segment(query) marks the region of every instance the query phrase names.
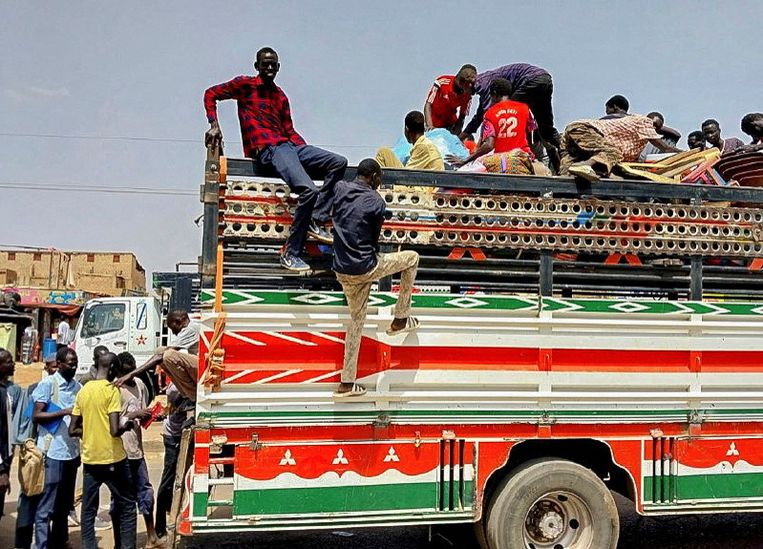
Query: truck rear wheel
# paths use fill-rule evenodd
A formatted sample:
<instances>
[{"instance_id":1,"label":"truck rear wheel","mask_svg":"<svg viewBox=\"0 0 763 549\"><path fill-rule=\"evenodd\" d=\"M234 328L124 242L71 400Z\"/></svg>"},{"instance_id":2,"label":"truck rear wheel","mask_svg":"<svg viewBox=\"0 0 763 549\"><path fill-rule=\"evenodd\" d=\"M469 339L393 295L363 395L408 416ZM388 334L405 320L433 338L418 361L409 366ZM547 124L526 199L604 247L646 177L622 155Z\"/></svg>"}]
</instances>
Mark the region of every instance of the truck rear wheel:
<instances>
[{"instance_id":1,"label":"truck rear wheel","mask_svg":"<svg viewBox=\"0 0 763 549\"><path fill-rule=\"evenodd\" d=\"M488 548L494 549L616 549L619 533L619 515L612 495L603 482L588 468L566 460L556 459L542 459L527 462L514 471L498 486L488 511L486 530Z\"/></svg>"}]
</instances>

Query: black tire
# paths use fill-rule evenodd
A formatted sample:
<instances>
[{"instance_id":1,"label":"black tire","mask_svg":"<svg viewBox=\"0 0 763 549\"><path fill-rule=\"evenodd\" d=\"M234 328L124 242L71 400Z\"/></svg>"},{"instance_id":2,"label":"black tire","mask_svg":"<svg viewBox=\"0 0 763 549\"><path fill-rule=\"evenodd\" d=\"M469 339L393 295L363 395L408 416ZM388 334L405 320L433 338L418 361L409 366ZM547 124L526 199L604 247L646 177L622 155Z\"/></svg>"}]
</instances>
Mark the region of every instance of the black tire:
<instances>
[{"instance_id":1,"label":"black tire","mask_svg":"<svg viewBox=\"0 0 763 549\"><path fill-rule=\"evenodd\" d=\"M487 540L485 520L483 514L483 518L473 524L474 534L480 549L490 549L490 547Z\"/></svg>"},{"instance_id":2,"label":"black tire","mask_svg":"<svg viewBox=\"0 0 763 549\"><path fill-rule=\"evenodd\" d=\"M560 459L540 459L525 463L509 474L497 487L488 511L485 531L489 549L616 549L619 535L619 516L612 494L602 481L589 469L573 462Z\"/></svg>"}]
</instances>

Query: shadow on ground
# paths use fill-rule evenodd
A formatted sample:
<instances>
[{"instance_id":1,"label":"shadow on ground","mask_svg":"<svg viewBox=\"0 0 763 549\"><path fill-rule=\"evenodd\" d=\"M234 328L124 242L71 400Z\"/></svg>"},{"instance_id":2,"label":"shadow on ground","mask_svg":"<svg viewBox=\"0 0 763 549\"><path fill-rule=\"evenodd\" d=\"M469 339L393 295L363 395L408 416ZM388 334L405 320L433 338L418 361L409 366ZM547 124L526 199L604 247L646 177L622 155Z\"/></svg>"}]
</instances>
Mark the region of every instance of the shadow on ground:
<instances>
[{"instance_id":1,"label":"shadow on ground","mask_svg":"<svg viewBox=\"0 0 763 549\"><path fill-rule=\"evenodd\" d=\"M763 549L763 514L727 514L648 518L639 516L631 502L618 496L617 501L620 512L621 530L619 549ZM213 546L217 549L237 549L247 547L262 549L312 549L319 547L334 549L467 549L477 547L469 526L460 525L435 528L431 535L427 527L417 527L339 531L263 533L234 541L216 536L200 539L188 546L197 549Z\"/></svg>"}]
</instances>

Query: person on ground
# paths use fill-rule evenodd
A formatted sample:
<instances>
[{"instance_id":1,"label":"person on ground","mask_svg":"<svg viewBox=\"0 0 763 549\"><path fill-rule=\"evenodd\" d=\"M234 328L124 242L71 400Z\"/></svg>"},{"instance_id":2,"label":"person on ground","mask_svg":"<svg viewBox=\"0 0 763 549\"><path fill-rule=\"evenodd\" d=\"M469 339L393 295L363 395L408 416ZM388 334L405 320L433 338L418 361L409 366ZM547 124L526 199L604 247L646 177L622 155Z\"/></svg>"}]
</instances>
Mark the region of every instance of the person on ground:
<instances>
[{"instance_id":1,"label":"person on ground","mask_svg":"<svg viewBox=\"0 0 763 549\"><path fill-rule=\"evenodd\" d=\"M468 114L477 76L475 65L467 64L461 67L456 75L443 75L437 78L431 87L426 98L423 111L425 120L425 130L427 131L438 128L443 128L458 136L461 133L466 115Z\"/></svg>"},{"instance_id":2,"label":"person on ground","mask_svg":"<svg viewBox=\"0 0 763 549\"><path fill-rule=\"evenodd\" d=\"M11 380L15 370L15 360L9 351L0 347L0 518L2 518L6 495L10 493L11 488L10 477L13 454L12 427L14 410L17 406L21 390Z\"/></svg>"},{"instance_id":3,"label":"person on ground","mask_svg":"<svg viewBox=\"0 0 763 549\"><path fill-rule=\"evenodd\" d=\"M752 138L752 142L749 144L741 148L741 152L753 152L763 150L763 113L751 113L743 116L741 123L741 130L746 134Z\"/></svg>"},{"instance_id":4,"label":"person on ground","mask_svg":"<svg viewBox=\"0 0 763 549\"><path fill-rule=\"evenodd\" d=\"M715 147L720 150L722 156L733 153L738 149L744 147L744 143L738 138L734 137L724 139L721 135L721 129L717 120L711 119L703 121L701 128L709 147Z\"/></svg>"},{"instance_id":5,"label":"person on ground","mask_svg":"<svg viewBox=\"0 0 763 549\"><path fill-rule=\"evenodd\" d=\"M82 388L81 384L74 379L78 364L78 358L75 351L65 346L56 352L56 372L40 381L32 394L34 405L32 418L38 429L37 446L45 455L45 479L44 490L37 504L34 522L34 533L36 549L67 547L68 541L68 515L74 503L76 479L80 463L80 442L77 438L70 436L71 414L77 396Z\"/></svg>"},{"instance_id":6,"label":"person on ground","mask_svg":"<svg viewBox=\"0 0 763 549\"><path fill-rule=\"evenodd\" d=\"M99 506L99 493L101 485L106 484L111 494L115 512L119 517L119 531L120 549L136 549L136 501L135 490L121 437L124 432L131 430L134 426L132 421L120 422L122 406L119 390L108 381L110 371L117 371L120 367L119 360L115 354L107 353L97 358L95 379L86 384L77 395L72 412L69 435L73 437L82 437L83 491L81 517L82 547L86 549L98 549L95 532L95 520Z\"/></svg>"},{"instance_id":7,"label":"person on ground","mask_svg":"<svg viewBox=\"0 0 763 549\"><path fill-rule=\"evenodd\" d=\"M200 327L198 323L191 321L186 310L178 309L170 312L167 317L167 326L173 335L170 339L168 346L158 348L152 357L141 366L129 373L118 378L114 383L118 388L122 386L144 372L152 368L160 366L185 398L192 402L196 402L196 397L198 366L198 354L200 334Z\"/></svg>"},{"instance_id":8,"label":"person on ground","mask_svg":"<svg viewBox=\"0 0 763 549\"><path fill-rule=\"evenodd\" d=\"M21 487L18 497L14 548L19 549L31 549L32 545L35 517L39 502L43 494L28 496ZM14 444L20 446L28 439L32 438L36 440L36 431L32 417L27 412L28 404L33 401L33 395L40 382L32 384L23 392L17 408L14 414ZM57 372L56 354L45 357L43 373L44 378L51 376Z\"/></svg>"},{"instance_id":9,"label":"person on ground","mask_svg":"<svg viewBox=\"0 0 763 549\"><path fill-rule=\"evenodd\" d=\"M689 133L687 137L687 145L690 150L698 149L701 150L706 150L706 142L703 131L696 130Z\"/></svg>"},{"instance_id":10,"label":"person on ground","mask_svg":"<svg viewBox=\"0 0 763 549\"><path fill-rule=\"evenodd\" d=\"M439 151L433 142L425 136L425 128L424 115L419 111L411 111L406 115L404 123L404 132L405 138L412 146L409 159L404 165L390 148L381 148L377 151L376 159L383 168L401 168L438 171L444 170L444 163Z\"/></svg>"},{"instance_id":11,"label":"person on ground","mask_svg":"<svg viewBox=\"0 0 763 549\"><path fill-rule=\"evenodd\" d=\"M419 258L415 251L404 251L380 255L378 241L386 209L385 202L377 191L382 181L382 168L374 159L365 159L358 164L356 180L337 183L334 216L334 250L333 269L344 291L350 313L350 320L345 339L344 361L340 384L335 394L338 398L364 395L366 389L356 384L359 351L371 287L373 283L386 276L401 273L399 297L395 306L394 319L386 333L392 336L415 330L419 324L418 319L410 316L411 300Z\"/></svg>"},{"instance_id":12,"label":"person on ground","mask_svg":"<svg viewBox=\"0 0 763 549\"><path fill-rule=\"evenodd\" d=\"M590 181L595 181L610 174L613 168L620 162L633 162L637 160L646 143L652 143L660 152L680 152L677 148L665 142L655 129L652 120L644 116L637 114L602 120L585 119L573 122L565 128L562 143L562 157L561 174L566 175L574 175Z\"/></svg>"},{"instance_id":13,"label":"person on ground","mask_svg":"<svg viewBox=\"0 0 763 549\"><path fill-rule=\"evenodd\" d=\"M56 343L59 345L69 345L73 339L74 335L69 323L67 317L63 317L59 323L57 329L57 338Z\"/></svg>"},{"instance_id":14,"label":"person on ground","mask_svg":"<svg viewBox=\"0 0 763 549\"><path fill-rule=\"evenodd\" d=\"M665 121L664 116L660 113L655 111L645 115L652 120L656 131L661 137L663 141L673 146L677 145L681 137L681 133L676 130L665 125ZM639 156L639 162L645 162L649 154L659 154L660 152L655 146L648 142Z\"/></svg>"},{"instance_id":15,"label":"person on ground","mask_svg":"<svg viewBox=\"0 0 763 549\"><path fill-rule=\"evenodd\" d=\"M498 154L511 152L518 149L532 155L530 144L536 125L533 114L527 104L512 99L512 85L507 79L497 78L490 84L490 98L492 106L484 113L482 125L482 136L479 144L474 152L467 157L462 159L451 156L447 158L450 163L459 167L491 152Z\"/></svg>"},{"instance_id":16,"label":"person on ground","mask_svg":"<svg viewBox=\"0 0 763 549\"><path fill-rule=\"evenodd\" d=\"M210 127L205 138L207 146L216 147L222 143L222 133L218 121L216 103L222 100L233 99L237 101L239 120L245 156L255 160L263 170L275 172L298 197L290 232L281 260L282 267L294 271L306 271L311 268L300 258L306 238L310 236L321 242L331 243L331 237L325 228L330 219L335 183L343 178L347 164L346 158L306 143L294 128L288 99L282 89L274 83L280 68L279 56L271 47L263 47L256 53L254 67L259 76L239 76L228 82L209 87L204 94L204 104ZM323 185L318 191L312 179L324 179Z\"/></svg>"},{"instance_id":17,"label":"person on ground","mask_svg":"<svg viewBox=\"0 0 763 549\"><path fill-rule=\"evenodd\" d=\"M628 111L630 106L628 99L622 95L615 95L606 101L605 106L605 116L600 119L603 120L607 120L621 118L629 115Z\"/></svg>"},{"instance_id":18,"label":"person on ground","mask_svg":"<svg viewBox=\"0 0 763 549\"><path fill-rule=\"evenodd\" d=\"M478 74L475 86L475 92L480 97L478 109L475 115L461 134L462 140L468 135L476 132L491 104L491 83L500 78L507 80L510 84L512 90L510 94L512 100L526 104L534 114L541 141L546 150L549 160L554 172L558 173L560 160L559 151L561 137L554 125L554 121L552 101L553 89L553 80L549 72L542 68L527 63L517 63L504 66Z\"/></svg>"},{"instance_id":19,"label":"person on ground","mask_svg":"<svg viewBox=\"0 0 763 549\"><path fill-rule=\"evenodd\" d=\"M187 401L178 390L172 382L166 388L167 407L166 414L163 420L163 431L162 436L165 450L162 473L156 500L156 515L155 526L157 535L163 539L167 534L167 514L171 510L174 492L174 485L183 426L186 419L186 414L183 410Z\"/></svg>"},{"instance_id":20,"label":"person on ground","mask_svg":"<svg viewBox=\"0 0 763 549\"><path fill-rule=\"evenodd\" d=\"M148 407L149 403L149 391L140 378L133 378L125 383L120 389L122 404L122 422L132 421L134 425L133 429L124 432L121 438L127 456L128 464L133 484L135 488L138 511L143 517L146 528L147 538L146 549L159 547L159 541L156 534L154 524L154 490L150 480L144 453L141 423L151 418L151 411ZM136 369L136 363L132 354L128 352L123 352L117 355L120 367L113 374L117 376L125 376ZM114 526L114 537L115 547L119 547L121 543L119 532L120 519L112 499L111 512L112 522Z\"/></svg>"}]
</instances>

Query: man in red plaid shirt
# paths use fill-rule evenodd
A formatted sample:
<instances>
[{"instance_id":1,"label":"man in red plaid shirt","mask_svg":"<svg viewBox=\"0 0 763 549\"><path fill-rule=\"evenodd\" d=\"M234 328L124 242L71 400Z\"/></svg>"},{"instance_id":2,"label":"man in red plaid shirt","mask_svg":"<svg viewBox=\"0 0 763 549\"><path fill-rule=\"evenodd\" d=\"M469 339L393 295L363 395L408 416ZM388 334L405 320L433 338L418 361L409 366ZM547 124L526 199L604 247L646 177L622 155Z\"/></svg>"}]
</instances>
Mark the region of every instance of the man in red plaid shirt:
<instances>
[{"instance_id":1,"label":"man in red plaid shirt","mask_svg":"<svg viewBox=\"0 0 763 549\"><path fill-rule=\"evenodd\" d=\"M255 160L267 172L274 172L286 182L298 198L290 233L281 260L281 266L294 271L306 271L311 268L299 257L308 235L324 243L332 243L332 238L323 226L329 221L333 203L334 185L344 177L347 161L344 157L308 144L294 129L288 99L282 89L273 83L281 65L277 54L272 48L266 47L257 51L254 66L259 76L239 76L228 82L209 87L204 94L204 104L210 126L205 140L208 147L221 144L222 135L217 118L216 102L221 100L236 99L245 156ZM313 178L325 180L320 190L313 184Z\"/></svg>"}]
</instances>

